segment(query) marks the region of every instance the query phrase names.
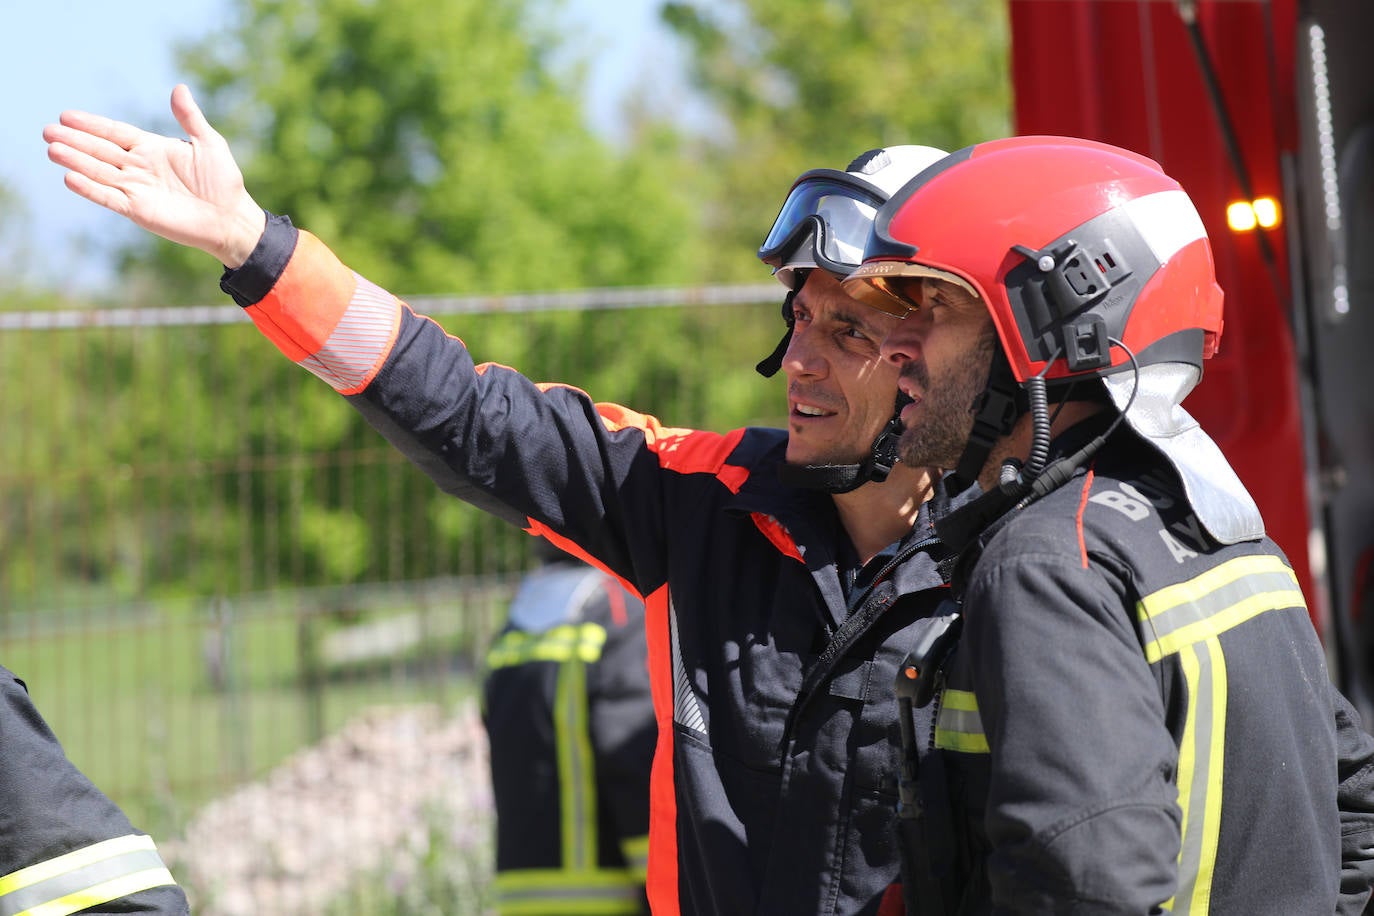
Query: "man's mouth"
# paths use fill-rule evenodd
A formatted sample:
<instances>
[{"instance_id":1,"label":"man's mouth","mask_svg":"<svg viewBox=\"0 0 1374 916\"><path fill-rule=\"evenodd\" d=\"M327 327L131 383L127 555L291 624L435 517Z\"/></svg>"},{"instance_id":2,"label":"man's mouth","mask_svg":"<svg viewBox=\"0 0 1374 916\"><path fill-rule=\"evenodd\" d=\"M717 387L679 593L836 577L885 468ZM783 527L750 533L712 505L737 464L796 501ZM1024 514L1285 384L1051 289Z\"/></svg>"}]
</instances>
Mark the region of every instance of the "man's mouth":
<instances>
[{"instance_id":1,"label":"man's mouth","mask_svg":"<svg viewBox=\"0 0 1374 916\"><path fill-rule=\"evenodd\" d=\"M900 406L898 415L900 420L904 426L910 428L914 415L922 403L922 399L919 394L913 395L903 390L904 397L904 403Z\"/></svg>"},{"instance_id":2,"label":"man's mouth","mask_svg":"<svg viewBox=\"0 0 1374 916\"><path fill-rule=\"evenodd\" d=\"M795 412L803 416L816 417L820 417L833 415L833 411L828 411L821 408L805 404L797 404L794 408Z\"/></svg>"}]
</instances>

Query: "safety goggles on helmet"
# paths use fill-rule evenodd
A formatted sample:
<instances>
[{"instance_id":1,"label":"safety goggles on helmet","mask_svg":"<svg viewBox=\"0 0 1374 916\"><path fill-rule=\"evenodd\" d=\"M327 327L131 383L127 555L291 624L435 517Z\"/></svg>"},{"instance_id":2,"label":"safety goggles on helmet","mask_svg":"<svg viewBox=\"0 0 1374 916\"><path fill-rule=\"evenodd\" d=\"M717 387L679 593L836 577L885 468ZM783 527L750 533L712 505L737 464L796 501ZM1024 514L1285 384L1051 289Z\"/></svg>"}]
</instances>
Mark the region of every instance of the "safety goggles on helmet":
<instances>
[{"instance_id":1,"label":"safety goggles on helmet","mask_svg":"<svg viewBox=\"0 0 1374 916\"><path fill-rule=\"evenodd\" d=\"M819 267L841 276L846 275L860 263L875 214L887 199L887 193L849 173L830 169L816 169L804 173L795 183L758 252L759 259L777 269L807 267Z\"/></svg>"}]
</instances>

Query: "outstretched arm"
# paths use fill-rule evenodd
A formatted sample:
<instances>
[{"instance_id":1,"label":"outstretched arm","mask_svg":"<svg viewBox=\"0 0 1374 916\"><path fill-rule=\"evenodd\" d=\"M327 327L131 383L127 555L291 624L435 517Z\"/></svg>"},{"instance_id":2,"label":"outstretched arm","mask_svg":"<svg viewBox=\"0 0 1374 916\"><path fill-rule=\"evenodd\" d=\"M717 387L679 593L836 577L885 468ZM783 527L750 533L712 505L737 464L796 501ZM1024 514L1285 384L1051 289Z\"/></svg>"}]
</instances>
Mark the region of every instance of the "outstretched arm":
<instances>
[{"instance_id":1,"label":"outstretched arm","mask_svg":"<svg viewBox=\"0 0 1374 916\"><path fill-rule=\"evenodd\" d=\"M245 190L242 175L224 138L210 125L185 85L176 85L171 97L171 110L188 138L183 140L151 133L122 122L80 111L63 112L58 123L44 128L49 160L68 169L64 183L75 193L130 219L137 225L174 242L205 251L230 268L237 268L246 260L263 233L266 215Z\"/></svg>"}]
</instances>

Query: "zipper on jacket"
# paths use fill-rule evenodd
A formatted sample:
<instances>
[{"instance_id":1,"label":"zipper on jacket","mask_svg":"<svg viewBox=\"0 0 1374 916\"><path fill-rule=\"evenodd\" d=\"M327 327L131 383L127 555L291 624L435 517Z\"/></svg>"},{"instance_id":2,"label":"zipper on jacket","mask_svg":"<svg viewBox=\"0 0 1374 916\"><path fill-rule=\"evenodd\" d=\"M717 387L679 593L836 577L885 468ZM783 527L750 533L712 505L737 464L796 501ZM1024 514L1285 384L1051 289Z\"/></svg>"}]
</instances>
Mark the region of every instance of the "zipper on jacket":
<instances>
[{"instance_id":1,"label":"zipper on jacket","mask_svg":"<svg viewBox=\"0 0 1374 916\"><path fill-rule=\"evenodd\" d=\"M887 579L896 568L920 550L940 543L938 537L929 537L903 547L879 571L862 591L848 603L848 614L810 670L805 675L792 711L787 731L789 741L793 727L800 718L810 700L816 693L820 685L833 669L835 664L862 636L888 607L890 602L873 607L864 607L876 587Z\"/></svg>"}]
</instances>

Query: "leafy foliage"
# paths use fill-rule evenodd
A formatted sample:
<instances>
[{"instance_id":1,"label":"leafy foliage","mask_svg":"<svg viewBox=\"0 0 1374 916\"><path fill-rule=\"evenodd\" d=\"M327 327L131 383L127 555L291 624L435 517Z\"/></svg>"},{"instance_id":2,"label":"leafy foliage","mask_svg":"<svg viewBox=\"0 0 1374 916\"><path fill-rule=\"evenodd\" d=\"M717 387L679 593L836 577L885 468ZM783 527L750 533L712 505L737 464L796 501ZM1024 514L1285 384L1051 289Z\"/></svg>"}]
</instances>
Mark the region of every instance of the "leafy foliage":
<instances>
[{"instance_id":1,"label":"leafy foliage","mask_svg":"<svg viewBox=\"0 0 1374 916\"><path fill-rule=\"evenodd\" d=\"M240 0L234 25L186 50L181 57L203 108L235 149L254 199L318 234L358 273L404 295L694 282L706 247L684 177L693 169L675 133L649 124L627 149L613 150L584 124L577 82L551 65L560 38L547 27L549 0ZM272 586L278 581L309 585L511 569L525 565L523 537L437 492L326 388L280 358L248 329L172 333L156 352L142 352L136 335L102 341L100 355L81 355L54 338L60 360L91 360L72 377L115 401L102 416L119 424L100 443L108 459L135 470L122 482L87 466L75 475L101 498L61 498L66 527L85 519L97 553L120 558L96 569L51 559L60 549L41 535L9 563L17 572L54 563L70 578L119 579L125 597L155 589L211 595ZM782 397L748 370L778 332L775 308L765 307L729 326L694 309L656 309L648 314L590 312L448 320L481 360L500 360L541 379L566 382L686 426L757 418ZM224 301L205 256L146 238L125 254L124 283L140 303ZM158 475L159 499L177 510L117 511L122 549L106 543L103 507L146 503L152 483L138 468L177 466L180 459L196 471ZM175 442L167 442L166 417L137 406L158 402L179 413ZM58 409L81 411L85 395L75 394Z\"/></svg>"},{"instance_id":2,"label":"leafy foliage","mask_svg":"<svg viewBox=\"0 0 1374 916\"><path fill-rule=\"evenodd\" d=\"M627 146L614 150L585 127L576 79L552 65L563 38L549 27L554 0L239 0L229 27L185 50L182 59L204 108L234 146L256 199L318 234L358 272L403 295L763 279L754 251L792 176L818 165L841 166L863 148L913 141L952 148L1007 130L1006 13L998 0L886 4L873 0L667 2L662 15L692 51L693 79L730 127L722 136L687 139L643 112ZM205 329L17 333L0 339L7 381L0 486L7 549L0 561L0 588L11 605L56 606L84 589L106 588L117 598L229 594L284 585L325 585L519 568L525 560L523 536L434 490L327 388L281 358L246 326ZM482 359L518 366L534 379L566 382L680 425L720 429L778 419L782 387L760 381L750 367L772 348L780 329L775 302L733 310L691 308L439 319ZM204 255L145 240L126 253L122 284L138 304L225 301Z\"/></svg>"},{"instance_id":3,"label":"leafy foliage","mask_svg":"<svg viewBox=\"0 0 1374 916\"><path fill-rule=\"evenodd\" d=\"M693 212L677 178L688 168L672 137L661 132L623 153L611 149L585 126L576 78L550 64L558 45L548 0L387 0L241 0L237 26L186 50L181 59L208 114L239 154L250 190L258 201L326 239L349 265L385 287L408 295L684 282L698 262ZM202 256L160 245L131 251L126 263L183 278L168 290L179 296L215 297Z\"/></svg>"},{"instance_id":4,"label":"leafy foliage","mask_svg":"<svg viewBox=\"0 0 1374 916\"><path fill-rule=\"evenodd\" d=\"M1003 0L906 0L817 0L801 4L790 0L669 0L662 7L662 19L690 47L693 80L730 126L729 135L708 145L703 158L718 180L706 226L726 252L754 252L782 199L778 180L818 167L843 168L858 152L891 144L922 144L953 150L1010 131L1010 91L1007 14ZM732 262L732 267L747 277L747 259Z\"/></svg>"}]
</instances>

